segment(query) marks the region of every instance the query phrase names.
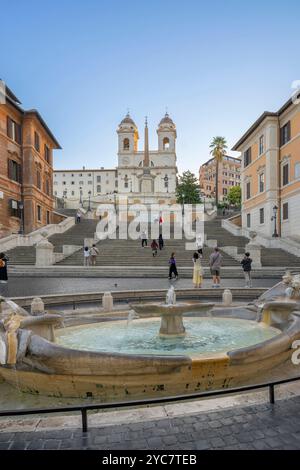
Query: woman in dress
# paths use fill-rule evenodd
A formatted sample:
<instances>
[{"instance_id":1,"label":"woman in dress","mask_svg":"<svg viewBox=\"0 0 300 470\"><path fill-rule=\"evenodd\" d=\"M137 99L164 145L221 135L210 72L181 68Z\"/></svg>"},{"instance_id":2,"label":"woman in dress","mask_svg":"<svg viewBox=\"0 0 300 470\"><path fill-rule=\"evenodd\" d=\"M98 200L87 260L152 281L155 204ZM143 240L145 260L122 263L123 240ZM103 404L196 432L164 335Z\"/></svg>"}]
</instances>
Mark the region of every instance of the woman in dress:
<instances>
[{"instance_id":1,"label":"woman in dress","mask_svg":"<svg viewBox=\"0 0 300 470\"><path fill-rule=\"evenodd\" d=\"M202 284L203 277L203 273L202 269L201 262L199 255L196 251L193 256L193 283L195 288L200 288Z\"/></svg>"}]
</instances>

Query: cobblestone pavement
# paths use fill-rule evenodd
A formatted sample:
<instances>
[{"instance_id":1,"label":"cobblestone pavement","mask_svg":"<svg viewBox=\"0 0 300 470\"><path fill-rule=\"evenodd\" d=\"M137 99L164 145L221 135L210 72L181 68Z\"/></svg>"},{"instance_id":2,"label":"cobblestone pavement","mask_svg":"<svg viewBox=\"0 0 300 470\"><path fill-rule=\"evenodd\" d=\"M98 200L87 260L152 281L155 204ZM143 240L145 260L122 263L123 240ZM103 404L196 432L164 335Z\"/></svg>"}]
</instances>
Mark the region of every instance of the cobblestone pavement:
<instances>
[{"instance_id":1,"label":"cobblestone pavement","mask_svg":"<svg viewBox=\"0 0 300 470\"><path fill-rule=\"evenodd\" d=\"M61 294L102 291L107 290L111 291L149 289L168 289L170 283L167 278L58 278L38 278L34 277L20 278L11 276L7 285L0 285L0 294L12 297L49 294ZM241 279L223 279L221 283L221 287L244 287L244 280L241 276ZM253 287L270 287L279 281L278 279L253 279ZM193 288L192 279L180 279L173 284L178 288ZM210 279L204 279L203 287L210 288L212 283Z\"/></svg>"},{"instance_id":2,"label":"cobblestone pavement","mask_svg":"<svg viewBox=\"0 0 300 470\"><path fill-rule=\"evenodd\" d=\"M184 450L229 449L254 450L267 449L286 450L300 449L300 395L286 400L278 400L275 405L263 404L181 416L177 417L126 424L91 428L88 433L84 434L78 429L70 429L35 432L0 433L0 450L22 450L57 449L131 450Z\"/></svg>"}]
</instances>

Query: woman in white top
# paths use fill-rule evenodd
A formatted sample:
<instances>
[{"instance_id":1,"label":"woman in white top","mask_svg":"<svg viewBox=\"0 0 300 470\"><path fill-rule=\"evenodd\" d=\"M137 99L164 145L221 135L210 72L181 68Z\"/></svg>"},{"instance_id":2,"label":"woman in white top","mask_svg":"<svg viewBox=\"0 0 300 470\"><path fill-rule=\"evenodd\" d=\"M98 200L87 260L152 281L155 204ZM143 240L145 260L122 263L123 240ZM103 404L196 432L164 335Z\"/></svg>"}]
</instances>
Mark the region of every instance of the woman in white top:
<instances>
[{"instance_id":1,"label":"woman in white top","mask_svg":"<svg viewBox=\"0 0 300 470\"><path fill-rule=\"evenodd\" d=\"M203 277L203 273L202 269L201 262L199 255L196 251L193 256L193 262L194 266L193 269L193 283L195 288L200 288L202 284Z\"/></svg>"}]
</instances>

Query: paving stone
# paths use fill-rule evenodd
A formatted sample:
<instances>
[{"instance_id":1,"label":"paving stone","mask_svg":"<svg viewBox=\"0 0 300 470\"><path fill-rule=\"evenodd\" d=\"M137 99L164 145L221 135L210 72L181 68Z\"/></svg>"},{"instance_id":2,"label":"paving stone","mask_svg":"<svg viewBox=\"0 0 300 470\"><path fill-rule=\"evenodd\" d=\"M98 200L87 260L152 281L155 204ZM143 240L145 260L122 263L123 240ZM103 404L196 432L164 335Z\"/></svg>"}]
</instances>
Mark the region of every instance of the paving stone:
<instances>
[{"instance_id":1,"label":"paving stone","mask_svg":"<svg viewBox=\"0 0 300 470\"><path fill-rule=\"evenodd\" d=\"M58 450L60 446L61 442L60 440L50 439L52 440L46 440L44 444L44 449L47 450Z\"/></svg>"},{"instance_id":2,"label":"paving stone","mask_svg":"<svg viewBox=\"0 0 300 470\"><path fill-rule=\"evenodd\" d=\"M0 451L3 450L9 450L10 446L11 448L12 442L10 441L6 442L0 442Z\"/></svg>"}]
</instances>

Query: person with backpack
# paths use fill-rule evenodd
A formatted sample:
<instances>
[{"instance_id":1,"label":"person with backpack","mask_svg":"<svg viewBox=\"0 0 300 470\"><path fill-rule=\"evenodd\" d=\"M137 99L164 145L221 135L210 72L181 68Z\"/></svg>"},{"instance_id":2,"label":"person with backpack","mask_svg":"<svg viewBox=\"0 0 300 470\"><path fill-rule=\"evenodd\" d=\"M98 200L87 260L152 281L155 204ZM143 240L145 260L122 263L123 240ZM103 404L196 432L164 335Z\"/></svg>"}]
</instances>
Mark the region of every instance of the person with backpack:
<instances>
[{"instance_id":1,"label":"person with backpack","mask_svg":"<svg viewBox=\"0 0 300 470\"><path fill-rule=\"evenodd\" d=\"M174 272L175 278L177 281L178 277L178 273L176 265L175 252L173 252L169 260L169 279L171 280Z\"/></svg>"},{"instance_id":2,"label":"person with backpack","mask_svg":"<svg viewBox=\"0 0 300 470\"><path fill-rule=\"evenodd\" d=\"M152 253L153 257L157 256L157 253L158 245L156 241L157 240L153 240L151 244Z\"/></svg>"},{"instance_id":3,"label":"person with backpack","mask_svg":"<svg viewBox=\"0 0 300 470\"><path fill-rule=\"evenodd\" d=\"M144 248L145 245L147 248L147 235L145 230L143 230L141 234L142 247Z\"/></svg>"},{"instance_id":4,"label":"person with backpack","mask_svg":"<svg viewBox=\"0 0 300 470\"><path fill-rule=\"evenodd\" d=\"M7 267L8 257L4 254L6 253L0 253L0 294L2 295L7 294L6 291L6 287L8 279L7 271Z\"/></svg>"},{"instance_id":5,"label":"person with backpack","mask_svg":"<svg viewBox=\"0 0 300 470\"><path fill-rule=\"evenodd\" d=\"M76 215L76 223L80 223L81 221L81 212L78 208Z\"/></svg>"},{"instance_id":6,"label":"person with backpack","mask_svg":"<svg viewBox=\"0 0 300 470\"><path fill-rule=\"evenodd\" d=\"M93 244L90 250L90 258L91 264L92 266L96 266L96 263L97 255L99 255L99 250L97 249L95 244Z\"/></svg>"},{"instance_id":7,"label":"person with backpack","mask_svg":"<svg viewBox=\"0 0 300 470\"><path fill-rule=\"evenodd\" d=\"M245 282L246 283L245 287L247 288L251 288L252 286L251 269L252 271L252 260L250 257L250 253L248 252L246 252L243 259L242 258L241 264L244 272Z\"/></svg>"},{"instance_id":8,"label":"person with backpack","mask_svg":"<svg viewBox=\"0 0 300 470\"><path fill-rule=\"evenodd\" d=\"M210 266L211 273L213 277L213 285L212 287L216 288L220 287L220 272L222 264L222 260L223 258L220 252L218 247L215 247L214 251L210 256L209 264Z\"/></svg>"}]
</instances>

